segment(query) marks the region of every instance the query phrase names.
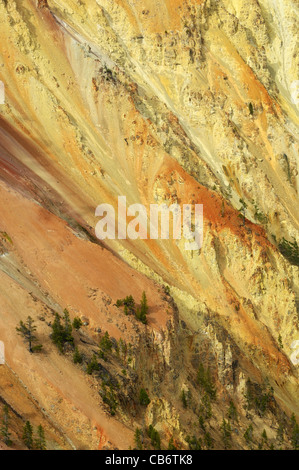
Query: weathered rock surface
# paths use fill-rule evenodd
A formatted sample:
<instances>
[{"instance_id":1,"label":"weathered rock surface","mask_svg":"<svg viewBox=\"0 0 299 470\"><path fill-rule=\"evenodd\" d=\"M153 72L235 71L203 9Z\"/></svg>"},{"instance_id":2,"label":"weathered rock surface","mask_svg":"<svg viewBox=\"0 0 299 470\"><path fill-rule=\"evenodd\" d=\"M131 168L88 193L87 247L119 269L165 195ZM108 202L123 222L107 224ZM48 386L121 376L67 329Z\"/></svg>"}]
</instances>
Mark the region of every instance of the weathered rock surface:
<instances>
[{"instance_id":1,"label":"weathered rock surface","mask_svg":"<svg viewBox=\"0 0 299 470\"><path fill-rule=\"evenodd\" d=\"M56 448L128 448L134 445L134 429L152 425L161 433L164 447L173 436L176 446L187 447L186 437L195 435L206 446L198 421L202 393L195 378L201 363L210 367L218 395L209 429L216 448L222 448L221 425L231 399L238 408L239 421L232 445L236 448L248 448L242 436L252 422L257 440L265 428L273 446L280 447L274 436L283 416L299 415L298 390L298 366L291 361L294 341L298 340L299 284L299 250L290 258L285 240L299 242L298 180L298 29L296 25L296 1L290 0L170 0L83 0L79 2L72 0L0 0L0 79L5 85L6 104L0 106L0 340L5 342L7 366L1 366L0 397L9 404L14 415L14 439L21 447L20 428L23 420L31 418L35 425L44 423L49 446ZM204 204L204 236L202 249L192 253L184 250L184 241L146 240L105 241L102 245L95 238L95 207L103 201L117 207L117 196L126 195L128 203ZM131 344L131 354L110 357L108 370L125 384L117 399L121 403L115 416L110 417L99 393L100 379L88 375L55 349L49 337L55 310L61 314L66 307L72 317L88 319L76 339L83 344L88 358L105 330L114 338ZM261 387L273 387L273 402L265 414L244 409L247 378ZM45 352L30 356L14 328L30 314L36 321ZM146 327L114 305L131 293L137 302L145 290L150 310ZM138 403L139 388L146 388L152 400L146 411ZM11 394L3 383L11 373L21 394ZM183 408L181 396L183 389L189 403ZM172 298L161 287L169 285ZM29 406L30 399L35 405L34 413ZM285 447L292 445L286 436Z\"/></svg>"}]
</instances>

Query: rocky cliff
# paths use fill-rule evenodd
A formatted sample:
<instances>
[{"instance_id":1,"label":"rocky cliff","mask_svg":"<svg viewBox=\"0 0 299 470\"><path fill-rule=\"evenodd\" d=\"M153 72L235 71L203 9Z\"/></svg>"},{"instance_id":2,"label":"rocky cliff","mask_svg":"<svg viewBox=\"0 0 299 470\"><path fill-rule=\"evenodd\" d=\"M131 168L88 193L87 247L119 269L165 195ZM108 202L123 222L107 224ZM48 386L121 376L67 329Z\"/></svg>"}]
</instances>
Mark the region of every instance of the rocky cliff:
<instances>
[{"instance_id":1,"label":"rocky cliff","mask_svg":"<svg viewBox=\"0 0 299 470\"><path fill-rule=\"evenodd\" d=\"M27 419L44 426L48 448L120 448L160 446L147 430L151 425L159 434L162 447L191 448L289 448L296 446L294 416L299 418L298 369L294 344L299 339L298 92L298 4L296 0L80 0L0 0L0 79L5 85L5 104L0 105L0 339L5 343L6 365L0 366L0 398L10 409L14 447L22 448L21 429ZM97 240L95 210L99 203L109 203L117 209L117 197L125 194L128 204L204 204L204 235L201 250L185 251L183 240ZM50 337L56 311L62 316L66 308L71 318L82 317L83 325L74 335L75 343L85 356L82 365L74 365L71 350L58 351ZM30 354L15 328L30 315L35 321L43 352ZM138 305L144 291L148 300L149 310L146 326L116 303L131 294ZM113 343L104 353L98 346L106 330ZM85 369L93 354L97 356L98 370L89 375ZM139 392L145 389L151 403L141 403Z\"/></svg>"}]
</instances>

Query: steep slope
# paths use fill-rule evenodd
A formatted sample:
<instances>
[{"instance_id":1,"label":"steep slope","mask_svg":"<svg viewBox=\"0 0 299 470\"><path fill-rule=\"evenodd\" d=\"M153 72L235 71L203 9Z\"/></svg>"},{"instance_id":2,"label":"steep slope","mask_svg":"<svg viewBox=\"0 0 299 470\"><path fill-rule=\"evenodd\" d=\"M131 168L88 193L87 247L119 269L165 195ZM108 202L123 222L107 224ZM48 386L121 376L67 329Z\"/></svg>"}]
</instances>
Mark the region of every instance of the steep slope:
<instances>
[{"instance_id":1,"label":"steep slope","mask_svg":"<svg viewBox=\"0 0 299 470\"><path fill-rule=\"evenodd\" d=\"M161 432L164 445L174 436L177 447L188 447L186 436L196 436L207 448L206 435L191 423L197 422L203 395L196 373L202 364L210 368L218 393L209 427L216 448L222 448L221 422L232 399L239 409L239 430L232 443L235 448L247 447L242 435L252 422L257 436L265 429L276 447L274 428L293 414L299 417L298 388L298 367L291 359L294 341L298 340L299 250L291 258L287 241L299 241L298 196L298 43L295 1L182 0L144 1L0 0L0 79L5 85L6 103L0 107L0 185L2 249L0 303L1 340L5 342L7 363L61 433L52 446L61 446L61 436L75 448L133 447L135 428L153 425ZM175 203L204 205L204 236L202 250L187 252L183 240L120 240L100 242L95 239L95 208L102 202L117 206L117 196L126 195L128 204ZM118 342L121 338L132 345L130 363L125 362L129 390L115 417L109 417L98 392L102 378L86 377L85 371L57 352L49 337L55 310L61 314L66 307L72 317L81 316L88 320L76 339L89 359L105 330ZM30 356L15 331L15 325L30 314L36 319L45 352ZM138 303L144 290L150 303L147 327L113 304L131 294ZM247 409L248 377L262 394L272 386L268 413ZM145 386L152 400L145 410L138 402L138 392ZM109 360L109 372L122 372L116 348ZM182 390L189 399L187 408L182 407Z\"/></svg>"}]
</instances>

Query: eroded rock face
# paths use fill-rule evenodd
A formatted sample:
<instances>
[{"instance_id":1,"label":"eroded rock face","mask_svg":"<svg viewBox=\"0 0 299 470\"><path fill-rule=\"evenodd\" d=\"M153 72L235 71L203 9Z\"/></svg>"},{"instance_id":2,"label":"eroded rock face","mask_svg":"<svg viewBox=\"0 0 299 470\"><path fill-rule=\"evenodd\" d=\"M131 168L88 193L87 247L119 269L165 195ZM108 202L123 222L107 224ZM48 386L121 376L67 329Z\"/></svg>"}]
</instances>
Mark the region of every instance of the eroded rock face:
<instances>
[{"instance_id":1,"label":"eroded rock face","mask_svg":"<svg viewBox=\"0 0 299 470\"><path fill-rule=\"evenodd\" d=\"M128 448L133 445L134 430L145 422L158 425L165 443L173 436L177 446L187 446L186 436L195 434L190 423L197 420L202 396L195 376L200 365L210 366L220 402L212 403L216 428L232 399L239 408L240 428L233 445L237 448L247 447L242 435L253 420L257 436L266 428L276 447L268 416L244 410L247 379L273 388L275 406L271 404L277 428L281 413L298 415L298 366L290 360L294 342L298 339L299 251L290 257L288 241L298 240L298 42L295 1L172 0L133 2L128 0L52 1L43 2L0 0L0 79L5 85L5 104L0 106L0 195L1 339L6 342L7 363L47 415L50 423L55 424L70 447ZM103 201L117 207L117 197L125 194L128 203L204 204L204 237L201 251L187 252L184 243L164 240L108 241L101 247L94 236L96 206ZM116 418L111 420L98 392L100 385L54 351L49 336L54 311L62 312L67 307L72 317L86 318L80 340L89 355L104 332L132 344L131 356L111 357L111 369L119 376L122 360L129 372L122 379L125 385ZM30 313L37 318L45 308L49 318L39 325L46 345L44 356L28 356L14 327ZM115 302L132 293L137 303L146 290L150 309L147 328L115 306ZM138 403L138 387L147 387L152 400L146 413ZM222 447L220 430L213 435L215 447ZM181 391L188 397L187 408L182 408ZM164 282L170 286L171 297L161 289ZM62 446L61 441L51 438L51 446Z\"/></svg>"}]
</instances>

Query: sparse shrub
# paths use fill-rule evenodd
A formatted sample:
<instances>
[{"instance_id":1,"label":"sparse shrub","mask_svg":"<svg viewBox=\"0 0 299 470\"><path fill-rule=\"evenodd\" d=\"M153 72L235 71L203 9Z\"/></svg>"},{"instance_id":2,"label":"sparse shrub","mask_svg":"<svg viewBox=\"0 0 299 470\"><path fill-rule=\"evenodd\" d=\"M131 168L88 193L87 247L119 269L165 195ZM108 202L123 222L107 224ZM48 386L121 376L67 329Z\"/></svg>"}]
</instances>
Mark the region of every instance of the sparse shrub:
<instances>
[{"instance_id":1,"label":"sparse shrub","mask_svg":"<svg viewBox=\"0 0 299 470\"><path fill-rule=\"evenodd\" d=\"M55 314L55 318L52 327L52 334L50 335L53 343L57 346L60 352L63 353L65 344L68 343L72 346L74 346L74 339L72 335L72 325L70 321L69 313L66 308L62 319L58 313ZM61 322L61 319L64 321L64 326Z\"/></svg>"}]
</instances>

